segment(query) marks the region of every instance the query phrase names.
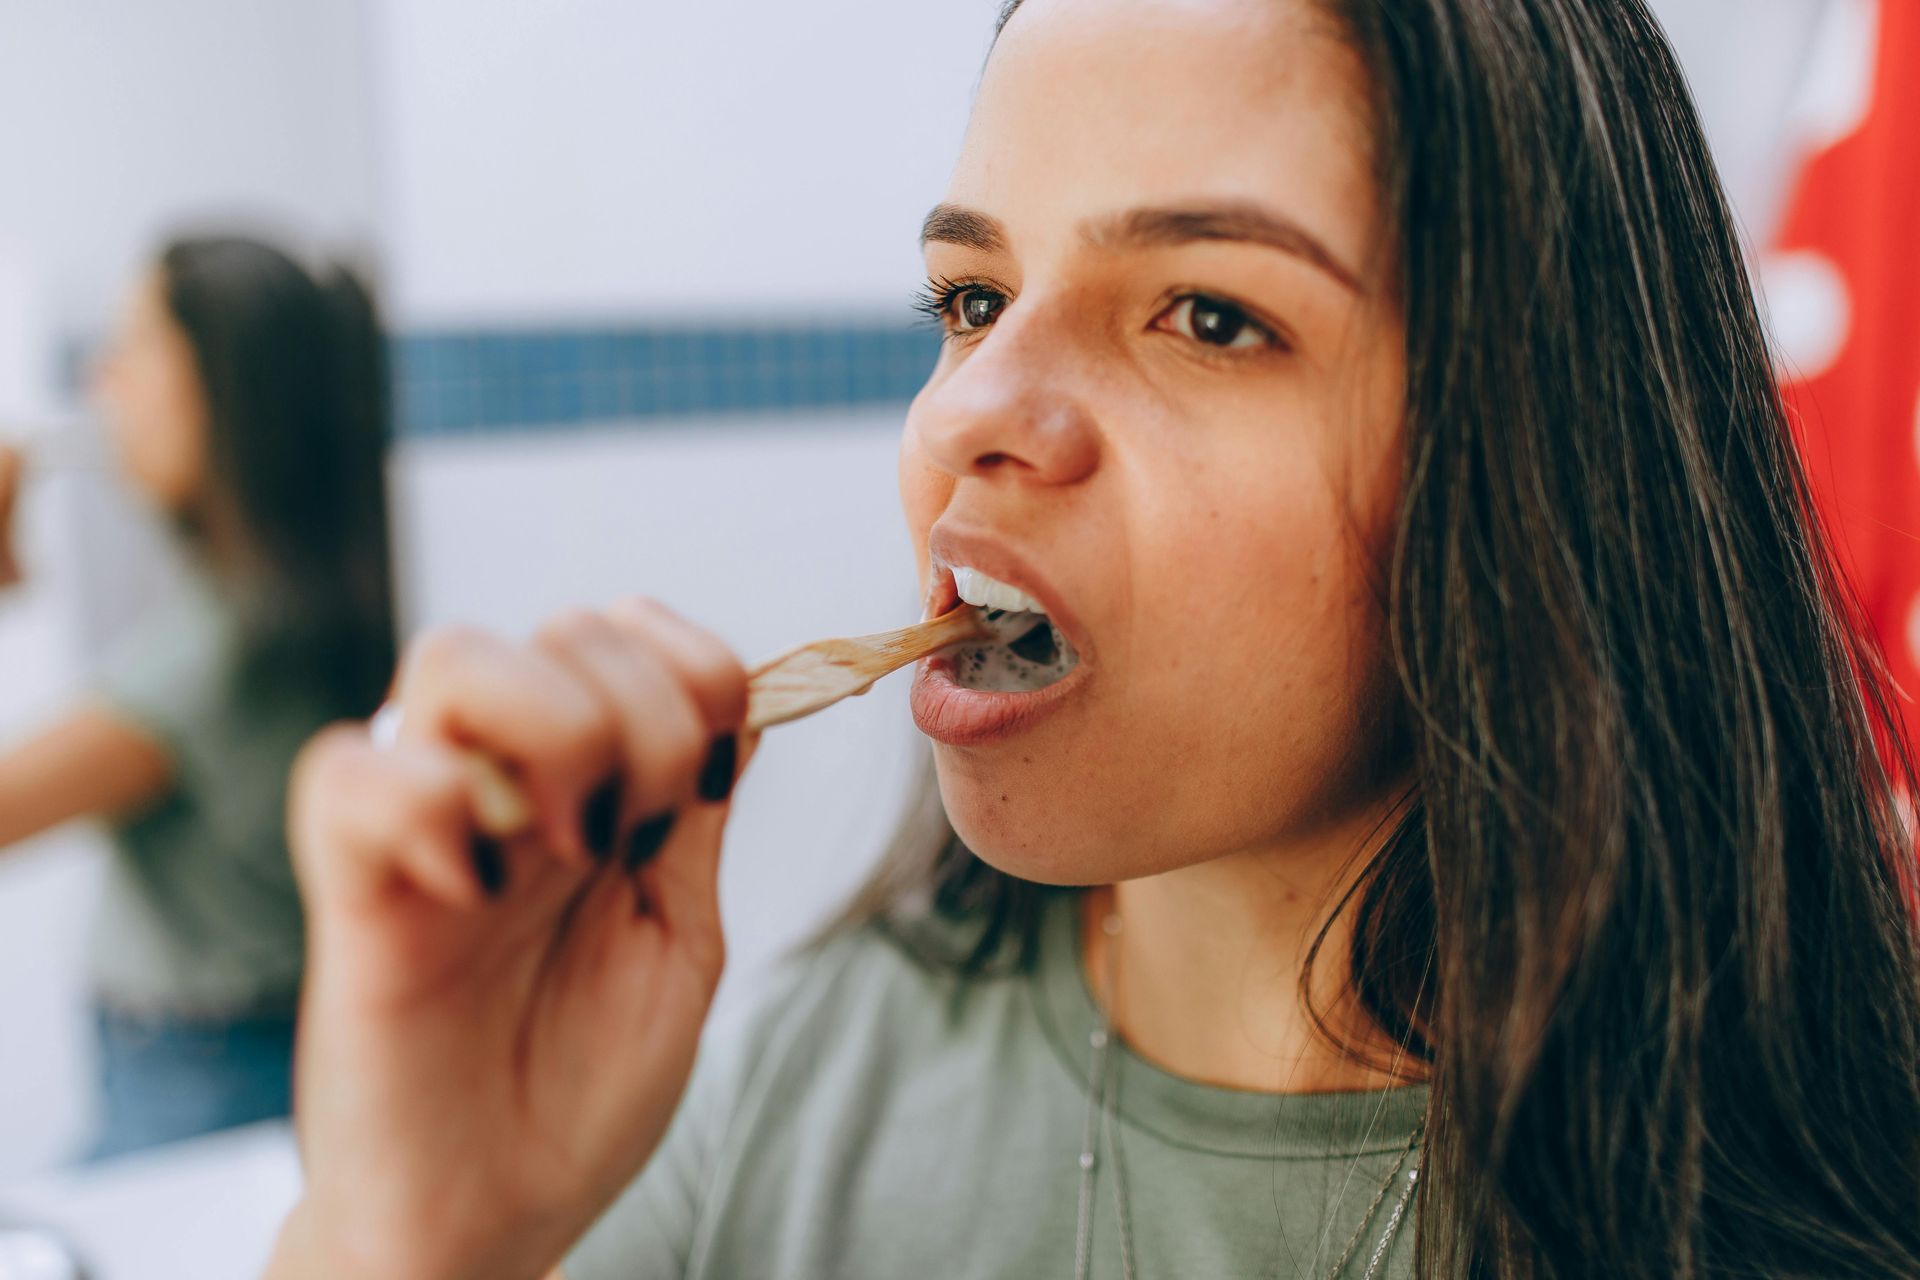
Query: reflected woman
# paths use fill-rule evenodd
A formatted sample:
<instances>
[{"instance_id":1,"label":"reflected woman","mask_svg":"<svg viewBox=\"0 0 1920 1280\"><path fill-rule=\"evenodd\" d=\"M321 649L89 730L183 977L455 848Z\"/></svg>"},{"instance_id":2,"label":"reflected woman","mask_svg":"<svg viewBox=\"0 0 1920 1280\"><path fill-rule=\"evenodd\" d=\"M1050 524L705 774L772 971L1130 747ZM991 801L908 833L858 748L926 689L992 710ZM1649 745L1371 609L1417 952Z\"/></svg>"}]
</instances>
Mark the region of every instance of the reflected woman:
<instances>
[{"instance_id":1,"label":"reflected woman","mask_svg":"<svg viewBox=\"0 0 1920 1280\"><path fill-rule=\"evenodd\" d=\"M384 470L388 420L383 339L367 289L345 270L316 277L275 247L247 238L205 238L172 243L133 290L98 379L120 471L177 529L190 568L183 589L120 643L84 700L0 758L0 845L11 845L76 817L108 822L114 848L88 957L99 1039L103 1121L91 1155L107 1156L288 1112L293 1024L304 946L300 904L283 837L285 778L299 743L324 722L372 709L389 677L394 651ZM0 509L10 509L21 464L0 457ZM17 580L10 549L0 560Z\"/></svg>"}]
</instances>

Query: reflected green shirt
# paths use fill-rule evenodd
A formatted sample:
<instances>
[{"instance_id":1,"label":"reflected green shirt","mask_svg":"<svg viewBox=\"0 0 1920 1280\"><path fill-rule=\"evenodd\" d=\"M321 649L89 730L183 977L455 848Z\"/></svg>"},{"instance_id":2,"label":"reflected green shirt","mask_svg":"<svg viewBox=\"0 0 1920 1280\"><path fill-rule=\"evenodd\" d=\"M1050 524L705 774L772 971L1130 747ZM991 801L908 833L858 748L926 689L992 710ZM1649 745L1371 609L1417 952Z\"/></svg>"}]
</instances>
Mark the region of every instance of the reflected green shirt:
<instances>
[{"instance_id":1,"label":"reflected green shirt","mask_svg":"<svg viewBox=\"0 0 1920 1280\"><path fill-rule=\"evenodd\" d=\"M966 982L921 968L875 930L852 934L805 956L742 1033L707 1051L659 1153L565 1263L566 1280L903 1280L1068 1280L1074 1273L1082 1139L1097 1009L1082 978L1075 899L1063 894L1048 913L1037 966L1031 973ZM1092 1276L1121 1276L1114 1176L1121 1169L1140 1280L1190 1280L1195 1277L1326 1277L1356 1231L1360 1241L1340 1277L1362 1277L1408 1176L1403 1170L1363 1227L1361 1219L1408 1144L1426 1104L1424 1085L1385 1092L1279 1096L1204 1086L1165 1073L1122 1049L1118 1057L1117 1162L1103 1142L1094 1185ZM1410 1208L1377 1277L1410 1276L1414 1229Z\"/></svg>"},{"instance_id":2,"label":"reflected green shirt","mask_svg":"<svg viewBox=\"0 0 1920 1280\"><path fill-rule=\"evenodd\" d=\"M219 1018L288 1011L296 1001L304 950L302 912L284 836L287 774L301 744L332 717L309 672L262 670L246 661L241 618L210 580L195 576L180 595L136 628L112 653L95 688L100 701L162 746L173 765L173 788L157 804L112 829L114 850L90 945L90 970L97 997L117 1008L140 1013Z\"/></svg>"}]
</instances>

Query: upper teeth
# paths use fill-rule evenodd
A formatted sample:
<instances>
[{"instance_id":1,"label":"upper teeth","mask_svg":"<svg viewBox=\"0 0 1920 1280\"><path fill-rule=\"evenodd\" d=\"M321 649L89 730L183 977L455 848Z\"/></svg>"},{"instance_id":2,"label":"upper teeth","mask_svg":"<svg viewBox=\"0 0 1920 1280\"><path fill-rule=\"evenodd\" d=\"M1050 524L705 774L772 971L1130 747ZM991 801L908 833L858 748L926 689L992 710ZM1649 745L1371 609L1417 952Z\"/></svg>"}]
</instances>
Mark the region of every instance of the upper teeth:
<instances>
[{"instance_id":1,"label":"upper teeth","mask_svg":"<svg viewBox=\"0 0 1920 1280\"><path fill-rule=\"evenodd\" d=\"M977 570L964 567L955 567L953 571L958 594L961 600L977 607L1015 612L1044 612L1037 600L1016 588L996 580Z\"/></svg>"}]
</instances>

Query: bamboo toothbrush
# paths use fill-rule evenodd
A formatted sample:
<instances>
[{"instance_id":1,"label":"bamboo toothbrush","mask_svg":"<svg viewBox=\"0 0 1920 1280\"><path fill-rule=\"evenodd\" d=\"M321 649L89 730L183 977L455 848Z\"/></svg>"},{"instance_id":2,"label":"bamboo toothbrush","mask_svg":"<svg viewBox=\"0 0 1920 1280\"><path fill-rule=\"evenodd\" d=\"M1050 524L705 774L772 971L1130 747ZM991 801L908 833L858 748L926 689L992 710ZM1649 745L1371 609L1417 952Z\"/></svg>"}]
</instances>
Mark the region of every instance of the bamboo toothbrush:
<instances>
[{"instance_id":1,"label":"bamboo toothbrush","mask_svg":"<svg viewBox=\"0 0 1920 1280\"><path fill-rule=\"evenodd\" d=\"M847 697L863 694L881 677L950 645L993 637L977 609L964 604L939 617L906 628L854 638L821 640L799 647L766 662L749 672L748 732L753 732L808 716Z\"/></svg>"},{"instance_id":2,"label":"bamboo toothbrush","mask_svg":"<svg viewBox=\"0 0 1920 1280\"><path fill-rule=\"evenodd\" d=\"M830 638L803 645L757 666L749 674L749 701L746 730L753 733L810 715L846 698L864 693L880 678L948 646L993 636L976 608L963 604L939 617L906 628L854 638ZM464 758L475 786L477 820L482 833L497 838L512 837L532 825L535 811L518 784L500 763L480 752L466 752Z\"/></svg>"}]
</instances>

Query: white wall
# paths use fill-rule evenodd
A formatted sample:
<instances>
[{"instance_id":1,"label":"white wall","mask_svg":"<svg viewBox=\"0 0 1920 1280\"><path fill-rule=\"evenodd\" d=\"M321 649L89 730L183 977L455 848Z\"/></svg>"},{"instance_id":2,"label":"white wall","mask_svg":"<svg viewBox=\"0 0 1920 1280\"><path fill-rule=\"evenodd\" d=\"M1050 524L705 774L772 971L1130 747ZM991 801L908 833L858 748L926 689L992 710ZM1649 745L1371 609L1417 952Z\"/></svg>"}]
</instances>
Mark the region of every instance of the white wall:
<instances>
[{"instance_id":1,"label":"white wall","mask_svg":"<svg viewBox=\"0 0 1920 1280\"><path fill-rule=\"evenodd\" d=\"M1785 182L1797 160L1793 147L1785 144L1793 102L1806 67L1815 31L1827 0L1649 0L1680 59L1699 108L1724 183L1751 243L1763 244L1780 216Z\"/></svg>"},{"instance_id":2,"label":"white wall","mask_svg":"<svg viewBox=\"0 0 1920 1280\"><path fill-rule=\"evenodd\" d=\"M384 174L392 213L388 239L399 315L433 321L669 311L755 314L901 304L918 279L918 223L943 190L992 25L993 0L705 0L644 4L621 0L388 0L378 6Z\"/></svg>"},{"instance_id":3,"label":"white wall","mask_svg":"<svg viewBox=\"0 0 1920 1280\"><path fill-rule=\"evenodd\" d=\"M366 237L374 231L376 192L363 24L359 5L331 0L58 0L0 0L0 186L0 241L26 253L38 269L54 323L66 328L96 326L157 234L180 215L243 210L325 236Z\"/></svg>"}]
</instances>

